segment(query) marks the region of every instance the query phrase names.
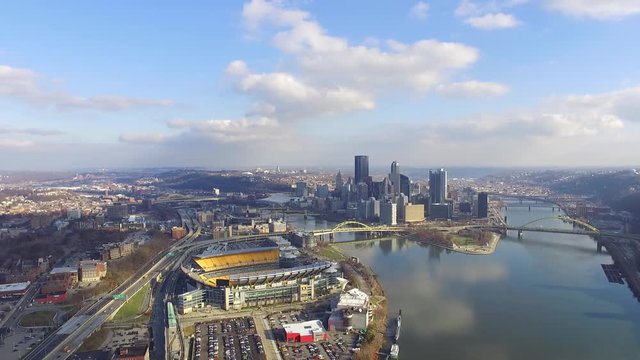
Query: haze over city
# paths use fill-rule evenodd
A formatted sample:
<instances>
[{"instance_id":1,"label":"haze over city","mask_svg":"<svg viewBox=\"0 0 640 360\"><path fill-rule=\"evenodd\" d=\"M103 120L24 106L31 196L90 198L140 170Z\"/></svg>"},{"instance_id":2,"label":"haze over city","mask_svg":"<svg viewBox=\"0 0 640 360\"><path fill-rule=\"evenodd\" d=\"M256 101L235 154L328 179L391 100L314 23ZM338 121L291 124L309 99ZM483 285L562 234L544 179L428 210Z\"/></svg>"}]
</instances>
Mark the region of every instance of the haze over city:
<instances>
[{"instance_id":1,"label":"haze over city","mask_svg":"<svg viewBox=\"0 0 640 360\"><path fill-rule=\"evenodd\" d=\"M164 166L345 165L353 153L369 153L374 164L385 165L402 157L402 164L476 166L629 166L637 164L640 92L639 48L634 35L640 33L640 4L634 0L590 1L586 0L398 1L253 1L243 2L119 2L100 3L75 1L32 3L4 1L0 17L0 168L21 170Z\"/></svg>"}]
</instances>

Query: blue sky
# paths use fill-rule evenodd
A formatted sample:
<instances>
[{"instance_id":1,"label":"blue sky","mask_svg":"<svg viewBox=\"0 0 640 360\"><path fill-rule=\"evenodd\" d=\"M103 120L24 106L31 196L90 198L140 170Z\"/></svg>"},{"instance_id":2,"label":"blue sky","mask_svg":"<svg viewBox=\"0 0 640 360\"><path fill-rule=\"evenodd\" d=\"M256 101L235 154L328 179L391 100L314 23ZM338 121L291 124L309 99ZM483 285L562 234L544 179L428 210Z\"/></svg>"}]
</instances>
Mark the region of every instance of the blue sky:
<instances>
[{"instance_id":1,"label":"blue sky","mask_svg":"<svg viewBox=\"0 0 640 360\"><path fill-rule=\"evenodd\" d=\"M640 50L636 35L640 33L640 1L634 0L350 1L252 1L218 1L4 2L0 16L0 168L37 170L99 167L180 166L230 167L290 165L323 166L350 164L355 153L368 153L373 163L383 165L395 160L414 166L636 166L640 140Z\"/></svg>"}]
</instances>

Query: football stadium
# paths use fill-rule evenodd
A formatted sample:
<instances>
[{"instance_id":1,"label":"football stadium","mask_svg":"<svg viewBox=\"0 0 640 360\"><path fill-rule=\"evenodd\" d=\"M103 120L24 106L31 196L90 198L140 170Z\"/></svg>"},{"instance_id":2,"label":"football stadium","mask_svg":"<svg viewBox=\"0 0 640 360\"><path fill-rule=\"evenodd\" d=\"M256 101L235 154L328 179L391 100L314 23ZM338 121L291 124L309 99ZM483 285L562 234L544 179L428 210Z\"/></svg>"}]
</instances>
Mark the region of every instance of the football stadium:
<instances>
[{"instance_id":1,"label":"football stadium","mask_svg":"<svg viewBox=\"0 0 640 360\"><path fill-rule=\"evenodd\" d=\"M344 287L346 281L340 277L334 263L309 259L302 260L294 256L288 250L292 248L267 238L266 239L228 243L218 243L207 248L199 254L192 255L188 262L181 267L187 276L189 286L192 290L178 296L176 307L178 312L184 314L199 308L211 306L228 310L282 303L290 303L310 300L339 291Z\"/></svg>"}]
</instances>

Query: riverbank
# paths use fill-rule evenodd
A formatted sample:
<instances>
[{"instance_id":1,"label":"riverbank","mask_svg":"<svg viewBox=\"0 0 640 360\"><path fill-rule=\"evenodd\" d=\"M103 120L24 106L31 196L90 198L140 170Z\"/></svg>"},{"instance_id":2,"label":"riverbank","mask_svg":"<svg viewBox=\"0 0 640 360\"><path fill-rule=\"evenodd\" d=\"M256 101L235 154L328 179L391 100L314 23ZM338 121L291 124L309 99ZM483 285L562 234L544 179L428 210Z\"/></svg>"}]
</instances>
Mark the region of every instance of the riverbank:
<instances>
[{"instance_id":1,"label":"riverbank","mask_svg":"<svg viewBox=\"0 0 640 360\"><path fill-rule=\"evenodd\" d=\"M344 277L349 280L350 285L357 288L370 295L370 303L372 308L373 316L364 336L364 341L359 352L355 353L354 359L374 359L378 357L378 353L383 349L387 332L388 320L388 306L383 286L376 275L370 267L344 254L340 248L331 244L325 244L313 250L314 255L333 261L338 261L343 271Z\"/></svg>"},{"instance_id":2,"label":"riverbank","mask_svg":"<svg viewBox=\"0 0 640 360\"><path fill-rule=\"evenodd\" d=\"M419 234L414 234L407 237L407 239L414 241L421 244L436 246L451 251L469 255L490 255L494 253L501 238L501 234L491 232L491 238L486 245L469 243L465 244L458 244L454 241L447 243L438 238L420 237Z\"/></svg>"}]
</instances>

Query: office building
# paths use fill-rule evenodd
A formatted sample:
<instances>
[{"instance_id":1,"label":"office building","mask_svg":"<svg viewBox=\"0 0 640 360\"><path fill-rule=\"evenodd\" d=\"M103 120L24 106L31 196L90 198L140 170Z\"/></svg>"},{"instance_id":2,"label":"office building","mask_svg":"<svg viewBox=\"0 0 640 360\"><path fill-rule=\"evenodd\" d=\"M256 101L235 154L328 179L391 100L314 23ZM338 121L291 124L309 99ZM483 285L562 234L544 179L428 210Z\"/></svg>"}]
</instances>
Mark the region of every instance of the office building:
<instances>
[{"instance_id":1,"label":"office building","mask_svg":"<svg viewBox=\"0 0 640 360\"><path fill-rule=\"evenodd\" d=\"M344 183L341 172L339 170L335 178L335 189L338 190L342 188L344 184Z\"/></svg>"},{"instance_id":2,"label":"office building","mask_svg":"<svg viewBox=\"0 0 640 360\"><path fill-rule=\"evenodd\" d=\"M484 192L479 192L478 195L477 210L478 208L478 218L487 218L488 216L488 193Z\"/></svg>"},{"instance_id":3,"label":"office building","mask_svg":"<svg viewBox=\"0 0 640 360\"><path fill-rule=\"evenodd\" d=\"M397 222L402 223L404 222L405 218L405 206L410 203L407 196L403 194L399 194L396 198L397 210Z\"/></svg>"},{"instance_id":4,"label":"office building","mask_svg":"<svg viewBox=\"0 0 640 360\"><path fill-rule=\"evenodd\" d=\"M320 198L325 198L329 197L329 185L325 184L321 184L323 185L317 185L316 190L315 197Z\"/></svg>"},{"instance_id":5,"label":"office building","mask_svg":"<svg viewBox=\"0 0 640 360\"><path fill-rule=\"evenodd\" d=\"M401 176L400 172L399 163L395 161L393 161L391 165L391 171L389 175L389 178L393 187L393 195L396 196L401 192L400 176Z\"/></svg>"},{"instance_id":6,"label":"office building","mask_svg":"<svg viewBox=\"0 0 640 360\"><path fill-rule=\"evenodd\" d=\"M369 186L364 182L359 182L356 187L357 199L360 200L367 200L369 197Z\"/></svg>"},{"instance_id":7,"label":"office building","mask_svg":"<svg viewBox=\"0 0 640 360\"><path fill-rule=\"evenodd\" d=\"M459 208L459 212L462 213L472 213L472 204L468 202L460 202L458 206Z\"/></svg>"},{"instance_id":8,"label":"office building","mask_svg":"<svg viewBox=\"0 0 640 360\"><path fill-rule=\"evenodd\" d=\"M80 208L74 207L76 208L68 208L66 211L67 219L70 220L76 220L80 219L82 214Z\"/></svg>"},{"instance_id":9,"label":"office building","mask_svg":"<svg viewBox=\"0 0 640 360\"><path fill-rule=\"evenodd\" d=\"M404 208L404 223L411 223L422 222L425 218L424 213L424 209L425 209L423 204L407 204Z\"/></svg>"},{"instance_id":10,"label":"office building","mask_svg":"<svg viewBox=\"0 0 640 360\"><path fill-rule=\"evenodd\" d=\"M397 225L397 207L396 203L389 202L385 202L380 204L380 222L384 224L393 226Z\"/></svg>"},{"instance_id":11,"label":"office building","mask_svg":"<svg viewBox=\"0 0 640 360\"><path fill-rule=\"evenodd\" d=\"M430 185L429 193L431 200L431 204L444 203L447 198L447 171L443 169L432 171L429 172L429 187Z\"/></svg>"},{"instance_id":12,"label":"office building","mask_svg":"<svg viewBox=\"0 0 640 360\"><path fill-rule=\"evenodd\" d=\"M406 195L410 201L412 200L411 195L412 194L411 189L411 184L408 176L401 174L400 175L400 193Z\"/></svg>"},{"instance_id":13,"label":"office building","mask_svg":"<svg viewBox=\"0 0 640 360\"><path fill-rule=\"evenodd\" d=\"M435 203L430 205L429 219L447 219L451 218L452 214L451 209L452 208L450 203Z\"/></svg>"},{"instance_id":14,"label":"office building","mask_svg":"<svg viewBox=\"0 0 640 360\"><path fill-rule=\"evenodd\" d=\"M299 197L304 197L308 196L307 187L307 186L306 182L302 181L298 181L296 184L296 196Z\"/></svg>"},{"instance_id":15,"label":"office building","mask_svg":"<svg viewBox=\"0 0 640 360\"><path fill-rule=\"evenodd\" d=\"M355 176L354 180L355 184L362 182L368 182L369 174L369 160L368 156L364 155L355 155Z\"/></svg>"},{"instance_id":16,"label":"office building","mask_svg":"<svg viewBox=\"0 0 640 360\"><path fill-rule=\"evenodd\" d=\"M372 219L379 219L380 217L380 201L373 197L372 197L368 200L368 204L370 208L369 213Z\"/></svg>"},{"instance_id":17,"label":"office building","mask_svg":"<svg viewBox=\"0 0 640 360\"><path fill-rule=\"evenodd\" d=\"M112 205L107 207L106 212L106 217L111 220L119 220L128 217L128 208L127 204L114 204Z\"/></svg>"}]
</instances>

